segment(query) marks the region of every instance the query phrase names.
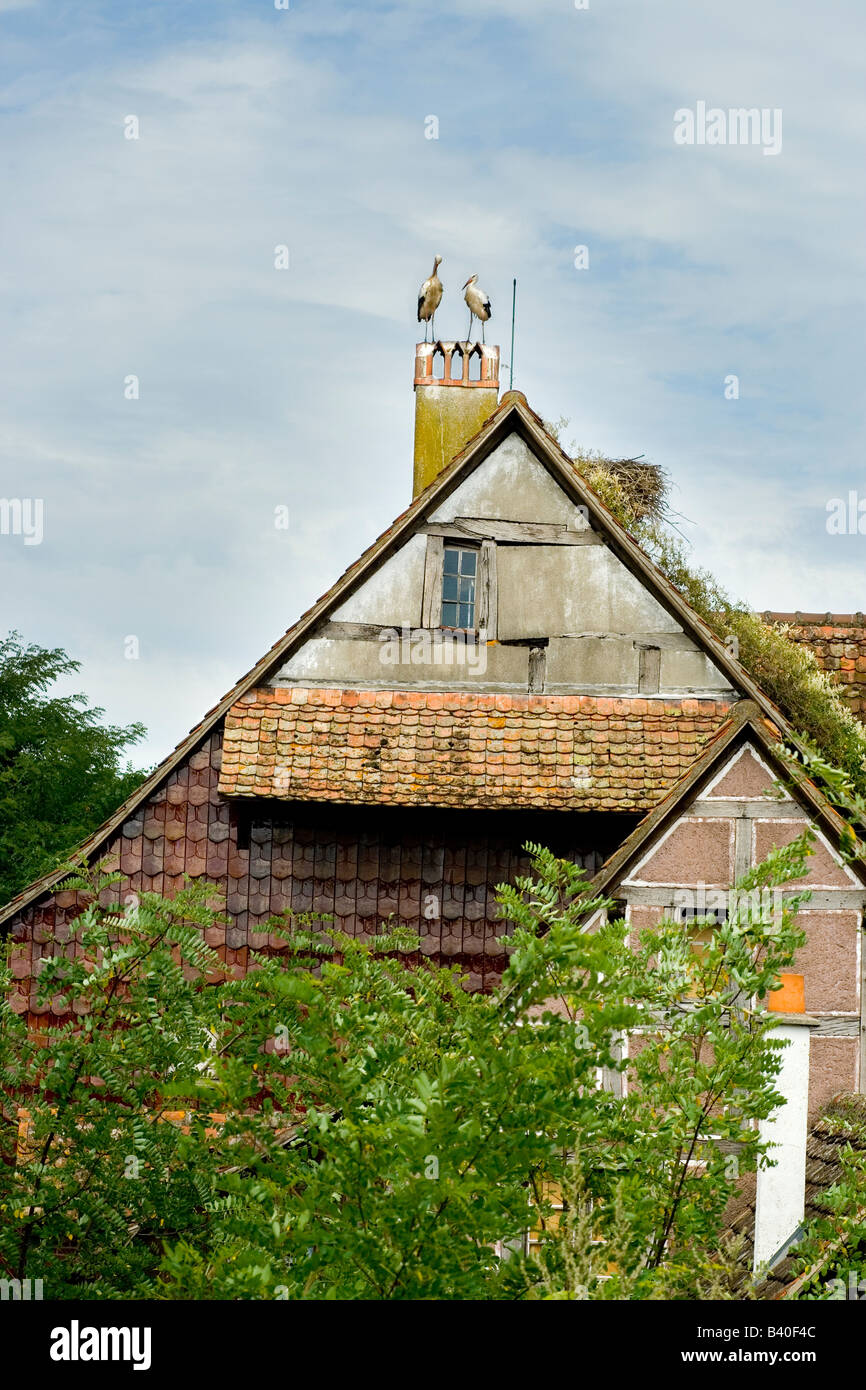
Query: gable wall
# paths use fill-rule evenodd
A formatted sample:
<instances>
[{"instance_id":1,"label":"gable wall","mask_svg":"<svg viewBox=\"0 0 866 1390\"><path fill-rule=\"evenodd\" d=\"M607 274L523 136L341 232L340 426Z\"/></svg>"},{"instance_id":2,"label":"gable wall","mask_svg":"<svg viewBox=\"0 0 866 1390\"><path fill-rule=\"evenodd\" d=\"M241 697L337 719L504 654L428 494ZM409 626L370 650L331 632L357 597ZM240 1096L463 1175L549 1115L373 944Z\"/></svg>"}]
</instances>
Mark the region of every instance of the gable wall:
<instances>
[{"instance_id":1,"label":"gable wall","mask_svg":"<svg viewBox=\"0 0 866 1390\"><path fill-rule=\"evenodd\" d=\"M643 693L674 697L731 694L730 682L627 568L518 435L513 433L420 523L429 529L415 534L330 615L278 672L272 684L308 684L355 688L409 688L625 696ZM488 544L491 610L484 624L486 641L467 650L437 647L422 638L432 636L430 594L437 612L441 582L428 565L428 549L447 531ZM398 646L392 639L398 631L406 637Z\"/></svg>"},{"instance_id":2,"label":"gable wall","mask_svg":"<svg viewBox=\"0 0 866 1390\"><path fill-rule=\"evenodd\" d=\"M764 793L773 785L774 775L753 749L736 754L697 800L693 801L628 874L616 894L628 903L629 919L638 930L659 920L665 912L688 906L705 913L727 905L727 888L773 848L791 842L810 821L805 812L790 796L779 802ZM840 862L826 838L819 834L804 882L812 891L812 899L800 910L799 921L808 938L791 969L804 975L807 1012L820 1021L811 1036L810 1113L818 1109L836 1092L862 1089L866 1079L861 1069L862 1003L862 919L866 890L851 870Z\"/></svg>"}]
</instances>

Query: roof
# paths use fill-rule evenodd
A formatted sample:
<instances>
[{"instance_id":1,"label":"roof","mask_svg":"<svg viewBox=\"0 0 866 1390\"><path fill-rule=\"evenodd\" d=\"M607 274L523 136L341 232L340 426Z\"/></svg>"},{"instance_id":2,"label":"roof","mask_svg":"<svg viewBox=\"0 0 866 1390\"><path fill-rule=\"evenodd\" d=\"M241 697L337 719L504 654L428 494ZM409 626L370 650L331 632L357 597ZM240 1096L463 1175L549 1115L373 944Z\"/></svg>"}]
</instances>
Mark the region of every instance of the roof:
<instances>
[{"instance_id":1,"label":"roof","mask_svg":"<svg viewBox=\"0 0 866 1390\"><path fill-rule=\"evenodd\" d=\"M228 796L388 805L493 808L542 807L547 809L642 811L651 807L684 775L730 714L730 703L711 700L598 699L592 697L290 688L259 688L244 695L227 713L219 791Z\"/></svg>"},{"instance_id":2,"label":"roof","mask_svg":"<svg viewBox=\"0 0 866 1390\"><path fill-rule=\"evenodd\" d=\"M664 574L649 559L586 482L520 392L509 391L480 431L438 476L340 578L237 683L105 823L78 848L77 855L92 861L129 816L151 796L226 716L233 705L247 693L268 683L296 648L390 555L400 547L424 520L460 483L512 433L517 433L578 506L585 507L591 523L603 533L613 552L644 584L740 692L750 697L793 738L783 716ZM65 874L61 868L40 877L0 911L0 925L59 882Z\"/></svg>"},{"instance_id":3,"label":"roof","mask_svg":"<svg viewBox=\"0 0 866 1390\"><path fill-rule=\"evenodd\" d=\"M789 613L766 611L760 615L764 621L775 626L784 626L789 639L809 648L814 654L820 668L842 686L843 697L851 710L860 720L866 720L866 616L862 612L847 614L797 612Z\"/></svg>"},{"instance_id":4,"label":"roof","mask_svg":"<svg viewBox=\"0 0 866 1390\"><path fill-rule=\"evenodd\" d=\"M626 876L637 860L659 839L693 799L697 797L719 768L745 741L755 744L779 777L838 849L844 838L846 849L851 844L848 824L835 810L821 790L799 769L783 760L780 754L781 731L775 723L767 719L754 701L740 701L731 708L728 718L676 785L654 807L603 866L592 882L593 895L609 895ZM858 860L851 865L866 877L866 864Z\"/></svg>"},{"instance_id":5,"label":"roof","mask_svg":"<svg viewBox=\"0 0 866 1390\"><path fill-rule=\"evenodd\" d=\"M807 1138L805 1189L805 1223L833 1215L827 1199L827 1192L844 1177L843 1154L849 1146L856 1152L866 1154L866 1095L843 1094L835 1097L813 1124ZM725 1232L730 1237L740 1237L743 1242L737 1259L752 1269L756 1184L755 1175L751 1174L729 1208ZM797 1292L793 1285L803 1282L798 1276L803 1263L794 1253L790 1253L766 1275L758 1289L760 1296L767 1299L780 1299ZM834 1242L832 1236L827 1239L827 1259L832 1260Z\"/></svg>"}]
</instances>

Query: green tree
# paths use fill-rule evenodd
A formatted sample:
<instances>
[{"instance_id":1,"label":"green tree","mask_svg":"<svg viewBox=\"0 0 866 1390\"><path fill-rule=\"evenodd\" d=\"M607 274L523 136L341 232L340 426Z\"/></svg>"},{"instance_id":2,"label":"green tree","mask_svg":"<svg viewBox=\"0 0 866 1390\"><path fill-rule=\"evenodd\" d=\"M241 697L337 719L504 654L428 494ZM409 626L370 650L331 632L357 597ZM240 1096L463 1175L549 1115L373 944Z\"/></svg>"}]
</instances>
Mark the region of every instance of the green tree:
<instances>
[{"instance_id":1,"label":"green tree","mask_svg":"<svg viewBox=\"0 0 866 1390\"><path fill-rule=\"evenodd\" d=\"M136 723L125 728L103 724L101 708L88 708L85 695L58 696L46 694L54 682L77 671L80 665L62 650L24 644L20 634L13 632L0 643L0 904L6 903L34 879L61 863L76 846L94 831L138 785L145 774L119 762L124 749L144 737L144 726Z\"/></svg>"},{"instance_id":2,"label":"green tree","mask_svg":"<svg viewBox=\"0 0 866 1390\"><path fill-rule=\"evenodd\" d=\"M218 960L201 935L217 918L204 884L190 885L171 902L146 894L123 910L108 903L110 883L72 880L90 899L68 942L46 947L39 989L74 1006L70 1020L43 1039L31 1037L5 1003L0 1034L0 1071L5 1098L0 1129L0 1262L3 1277L43 1278L46 1297L481 1299L685 1296L713 1267L724 1206L737 1178L759 1158L753 1122L775 1108L778 1055L759 1004L802 941L793 902L774 915L760 903L734 908L726 924L697 945L678 923L664 922L634 942L621 921L585 928L607 905L591 897L582 870L535 846L530 874L500 891L510 959L502 990L494 996L469 993L458 971L430 967L405 930L357 941L310 922L272 923L286 939L287 954L257 957L244 979L217 980ZM803 872L806 837L774 855L743 887L784 885ZM577 1253L557 1225L556 1194L582 1190L589 1209ZM628 1071L632 1080L625 1100L598 1080ZM623 1059L620 1040L639 1032L644 1046ZM739 1169L719 1149L720 1139L740 1146ZM582 1271L580 1293L570 1277L577 1257ZM530 1228L539 1242L530 1254L523 1247Z\"/></svg>"}]
</instances>

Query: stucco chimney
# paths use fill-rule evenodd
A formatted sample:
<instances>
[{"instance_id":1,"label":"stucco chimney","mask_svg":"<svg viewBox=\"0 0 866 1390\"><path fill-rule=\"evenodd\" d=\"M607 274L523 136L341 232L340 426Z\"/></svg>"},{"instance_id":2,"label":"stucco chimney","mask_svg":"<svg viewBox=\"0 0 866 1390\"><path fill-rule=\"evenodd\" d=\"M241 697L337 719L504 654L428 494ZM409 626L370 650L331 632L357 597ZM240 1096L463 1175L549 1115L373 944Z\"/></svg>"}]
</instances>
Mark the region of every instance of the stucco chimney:
<instances>
[{"instance_id":1,"label":"stucco chimney","mask_svg":"<svg viewBox=\"0 0 866 1390\"><path fill-rule=\"evenodd\" d=\"M787 1043L781 1055L781 1069L774 1086L785 1098L785 1104L759 1125L761 1140L772 1144L768 1154L776 1166L759 1169L757 1176L754 1241L754 1269L772 1265L783 1255L804 1220L808 1117L810 1029L818 1022L806 1015L803 975L783 974L781 988L769 996L768 1007L775 1017L771 1036Z\"/></svg>"},{"instance_id":2,"label":"stucco chimney","mask_svg":"<svg viewBox=\"0 0 866 1390\"><path fill-rule=\"evenodd\" d=\"M418 343L415 353L415 435L413 499L431 483L452 459L479 430L498 405L500 352L498 347L456 342Z\"/></svg>"}]
</instances>

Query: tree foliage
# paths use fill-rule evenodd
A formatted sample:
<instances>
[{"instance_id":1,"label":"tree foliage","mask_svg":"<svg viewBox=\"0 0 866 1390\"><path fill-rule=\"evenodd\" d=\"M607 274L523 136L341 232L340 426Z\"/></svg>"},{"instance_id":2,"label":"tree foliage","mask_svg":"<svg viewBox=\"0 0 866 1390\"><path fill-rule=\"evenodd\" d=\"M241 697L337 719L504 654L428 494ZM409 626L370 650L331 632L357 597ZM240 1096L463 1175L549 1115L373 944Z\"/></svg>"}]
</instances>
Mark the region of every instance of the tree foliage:
<instances>
[{"instance_id":1,"label":"tree foliage","mask_svg":"<svg viewBox=\"0 0 866 1390\"><path fill-rule=\"evenodd\" d=\"M136 723L125 728L102 724L103 709L88 707L84 695L57 696L46 693L57 680L77 672L80 665L62 650L26 645L15 631L0 642L0 904L5 903L35 878L60 864L78 844L94 831L138 785L144 774L120 763L124 750L144 736L144 727Z\"/></svg>"},{"instance_id":2,"label":"tree foliage","mask_svg":"<svg viewBox=\"0 0 866 1390\"><path fill-rule=\"evenodd\" d=\"M682 1296L718 1274L718 1232L737 1175L759 1160L753 1121L774 1109L778 1053L760 1003L803 940L795 921L797 895L776 915L750 900L699 943L676 922L663 922L635 940L622 921L607 922L580 869L532 845L532 873L499 890L510 964L496 996L469 993L458 971L430 966L404 929L357 941L310 920L270 924L286 941L286 953L257 956L246 977L226 979L202 934L219 919L206 885L192 883L170 902L153 895L111 906L111 885L86 875L70 883L89 899L66 941L47 945L38 985L44 996L71 1007L67 1022L37 1037L4 1004L0 1040L0 1277L43 1278L46 1298L485 1299ZM743 888L789 883L803 873L806 836L754 871ZM563 1220L558 1195L582 1192L582 1210Z\"/></svg>"}]
</instances>

